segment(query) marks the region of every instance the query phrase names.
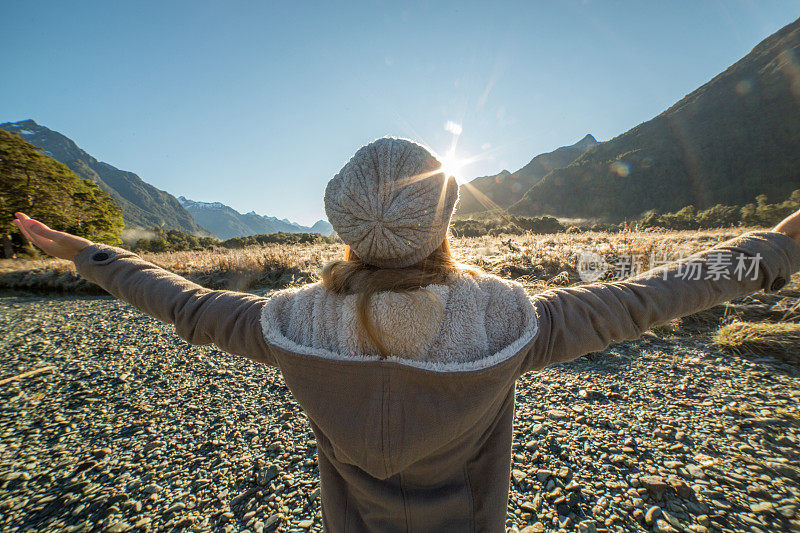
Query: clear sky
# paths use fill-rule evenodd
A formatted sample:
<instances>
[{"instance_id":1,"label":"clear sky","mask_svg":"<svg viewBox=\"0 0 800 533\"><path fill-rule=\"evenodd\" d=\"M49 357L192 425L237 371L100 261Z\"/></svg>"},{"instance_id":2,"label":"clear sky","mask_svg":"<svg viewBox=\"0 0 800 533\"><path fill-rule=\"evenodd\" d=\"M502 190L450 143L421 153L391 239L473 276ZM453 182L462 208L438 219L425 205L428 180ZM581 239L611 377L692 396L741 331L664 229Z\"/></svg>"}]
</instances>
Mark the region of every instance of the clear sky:
<instances>
[{"instance_id":1,"label":"clear sky","mask_svg":"<svg viewBox=\"0 0 800 533\"><path fill-rule=\"evenodd\" d=\"M520 168L537 154L577 141L588 132L605 141L654 116L738 60L762 39L800 16L800 2L786 0L654 2L572 1L524 2L414 1L328 2L154 2L22 1L0 1L1 80L0 85L0 122L32 119L67 136L96 158L137 174L156 187L200 201L221 201L242 212L253 211L309 224L324 216L322 197L326 183L360 146L382 135L408 136L446 154L460 129L455 156L480 159L461 169L462 179Z\"/></svg>"}]
</instances>

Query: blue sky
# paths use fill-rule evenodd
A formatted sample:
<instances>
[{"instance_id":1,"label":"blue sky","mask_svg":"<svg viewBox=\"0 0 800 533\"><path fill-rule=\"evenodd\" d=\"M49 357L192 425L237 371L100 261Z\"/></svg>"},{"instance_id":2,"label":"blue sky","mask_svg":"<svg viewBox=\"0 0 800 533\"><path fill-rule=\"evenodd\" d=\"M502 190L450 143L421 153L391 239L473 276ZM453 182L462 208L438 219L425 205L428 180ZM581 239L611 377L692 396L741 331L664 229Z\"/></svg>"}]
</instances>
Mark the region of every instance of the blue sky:
<instances>
[{"instance_id":1,"label":"blue sky","mask_svg":"<svg viewBox=\"0 0 800 533\"><path fill-rule=\"evenodd\" d=\"M359 146L383 135L405 136L424 142L442 154L451 148L454 136L449 121L462 127L455 152L458 158L481 157L461 170L462 179L520 168L535 155L577 141L588 132L605 141L654 116L735 62L765 37L800 16L800 1L627 2L567 0L558 2L381 2L318 2L36 2L8 1L0 3L3 81L0 85L0 122L30 118L73 139L90 154L122 169L133 171L156 187L201 201L220 201L237 209L287 218L309 224L324 216L322 197L325 185Z\"/></svg>"}]
</instances>

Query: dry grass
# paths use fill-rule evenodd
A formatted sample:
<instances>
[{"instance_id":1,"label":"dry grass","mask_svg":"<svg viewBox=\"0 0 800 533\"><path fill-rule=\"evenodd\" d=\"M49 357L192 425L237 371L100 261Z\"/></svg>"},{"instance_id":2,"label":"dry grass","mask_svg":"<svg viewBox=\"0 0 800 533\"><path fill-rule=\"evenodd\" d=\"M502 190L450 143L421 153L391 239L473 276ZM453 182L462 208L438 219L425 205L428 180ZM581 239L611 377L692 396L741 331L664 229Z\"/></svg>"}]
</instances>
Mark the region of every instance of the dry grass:
<instances>
[{"instance_id":1,"label":"dry grass","mask_svg":"<svg viewBox=\"0 0 800 533\"><path fill-rule=\"evenodd\" d=\"M554 286L574 285L581 282L576 268L579 254L583 251L591 251L601 255L612 265L617 258L637 256L641 263L641 272L650 269L652 260L674 260L702 250L729 239L745 231L743 228L738 230L694 231L655 231L610 233L606 232L562 233L543 235L535 235L463 238L454 240L454 248L460 260L489 272L505 277L518 280L534 291ZM610 279L615 273L609 270L605 279Z\"/></svg>"},{"instance_id":2,"label":"dry grass","mask_svg":"<svg viewBox=\"0 0 800 533\"><path fill-rule=\"evenodd\" d=\"M800 324L785 322L774 323L764 322L751 322L735 321L720 328L713 337L713 346L741 355L753 355L757 356L766 355L775 356L793 363L800 363Z\"/></svg>"},{"instance_id":3,"label":"dry grass","mask_svg":"<svg viewBox=\"0 0 800 533\"><path fill-rule=\"evenodd\" d=\"M608 233L604 232L567 233L541 235L459 238L453 240L453 249L458 261L497 275L520 281L531 295L548 288L581 284L575 264L581 251L588 250L603 255L611 263L616 257L636 255L642 259L642 270L649 268L651 259L677 259L713 246L745 231L745 229L713 231L657 231ZM216 250L142 254L145 259L209 288L245 291L282 288L318 280L321 267L327 262L342 257L343 246L337 244L271 245L236 250L222 249ZM653 330L656 335L689 335L714 336L719 347L734 350L782 354L789 350L800 351L800 289L796 278L778 294L757 294L670 322ZM77 277L71 262L52 259L21 259L17 260L0 260L0 289L42 292L84 293L101 292L97 287Z\"/></svg>"},{"instance_id":4,"label":"dry grass","mask_svg":"<svg viewBox=\"0 0 800 533\"><path fill-rule=\"evenodd\" d=\"M532 292L555 286L564 286L580 283L576 266L578 254L585 249L604 255L611 262L617 257L637 254L642 260L642 270L647 270L651 257L675 259L709 247L744 231L740 229L716 231L657 231L609 233L605 232L565 233L540 235L458 238L453 240L453 248L459 261L498 275L520 281ZM144 258L205 286L216 289L249 290L290 286L318 279L318 271L324 263L342 255L342 246L337 244L285 245L274 244L235 250L222 249L165 253L144 253ZM70 262L51 259L0 260L0 289L81 292L98 291L95 287L77 278Z\"/></svg>"}]
</instances>

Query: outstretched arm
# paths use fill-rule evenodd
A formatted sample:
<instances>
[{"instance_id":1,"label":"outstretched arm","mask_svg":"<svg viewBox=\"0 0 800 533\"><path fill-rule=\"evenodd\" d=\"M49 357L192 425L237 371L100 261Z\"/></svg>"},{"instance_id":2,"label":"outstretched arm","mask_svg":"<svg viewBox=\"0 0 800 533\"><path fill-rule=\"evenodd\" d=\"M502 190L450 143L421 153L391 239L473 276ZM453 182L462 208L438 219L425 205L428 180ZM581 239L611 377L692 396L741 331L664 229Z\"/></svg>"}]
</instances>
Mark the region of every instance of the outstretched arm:
<instances>
[{"instance_id":1,"label":"outstretched arm","mask_svg":"<svg viewBox=\"0 0 800 533\"><path fill-rule=\"evenodd\" d=\"M174 324L178 335L192 344L201 345L213 343L223 350L274 366L275 360L264 338L260 324L261 310L266 300L251 294L207 289L143 260L134 253L115 247L93 243L86 239L51 229L19 212L15 223L27 239L50 255L74 261L79 275L98 285L113 295L124 300L140 310L165 322Z\"/></svg>"},{"instance_id":2,"label":"outstretched arm","mask_svg":"<svg viewBox=\"0 0 800 533\"><path fill-rule=\"evenodd\" d=\"M769 231L749 232L684 260L656 268L623 282L597 283L572 288L549 290L535 296L533 300L539 320L539 333L524 362L523 372L574 359L587 353L603 349L613 342L639 338L647 329L675 318L698 312L728 300L762 290L770 292L779 290L800 266L800 210Z\"/></svg>"}]
</instances>

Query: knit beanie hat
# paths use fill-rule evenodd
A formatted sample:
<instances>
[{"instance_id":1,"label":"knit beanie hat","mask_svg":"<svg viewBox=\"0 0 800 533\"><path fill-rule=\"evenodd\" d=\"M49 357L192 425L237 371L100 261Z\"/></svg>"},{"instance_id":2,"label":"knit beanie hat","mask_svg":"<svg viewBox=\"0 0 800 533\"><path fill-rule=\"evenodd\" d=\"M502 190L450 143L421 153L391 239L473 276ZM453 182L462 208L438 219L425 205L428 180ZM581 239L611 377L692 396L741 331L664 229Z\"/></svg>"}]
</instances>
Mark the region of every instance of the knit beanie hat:
<instances>
[{"instance_id":1,"label":"knit beanie hat","mask_svg":"<svg viewBox=\"0 0 800 533\"><path fill-rule=\"evenodd\" d=\"M454 176L447 177L441 169L441 164L428 149L410 140L390 137L383 137L359 149L342 169L328 183L325 193L325 208L328 219L339 236L364 262L383 268L402 268L410 266L427 257L444 241L458 196L458 186Z\"/></svg>"}]
</instances>

